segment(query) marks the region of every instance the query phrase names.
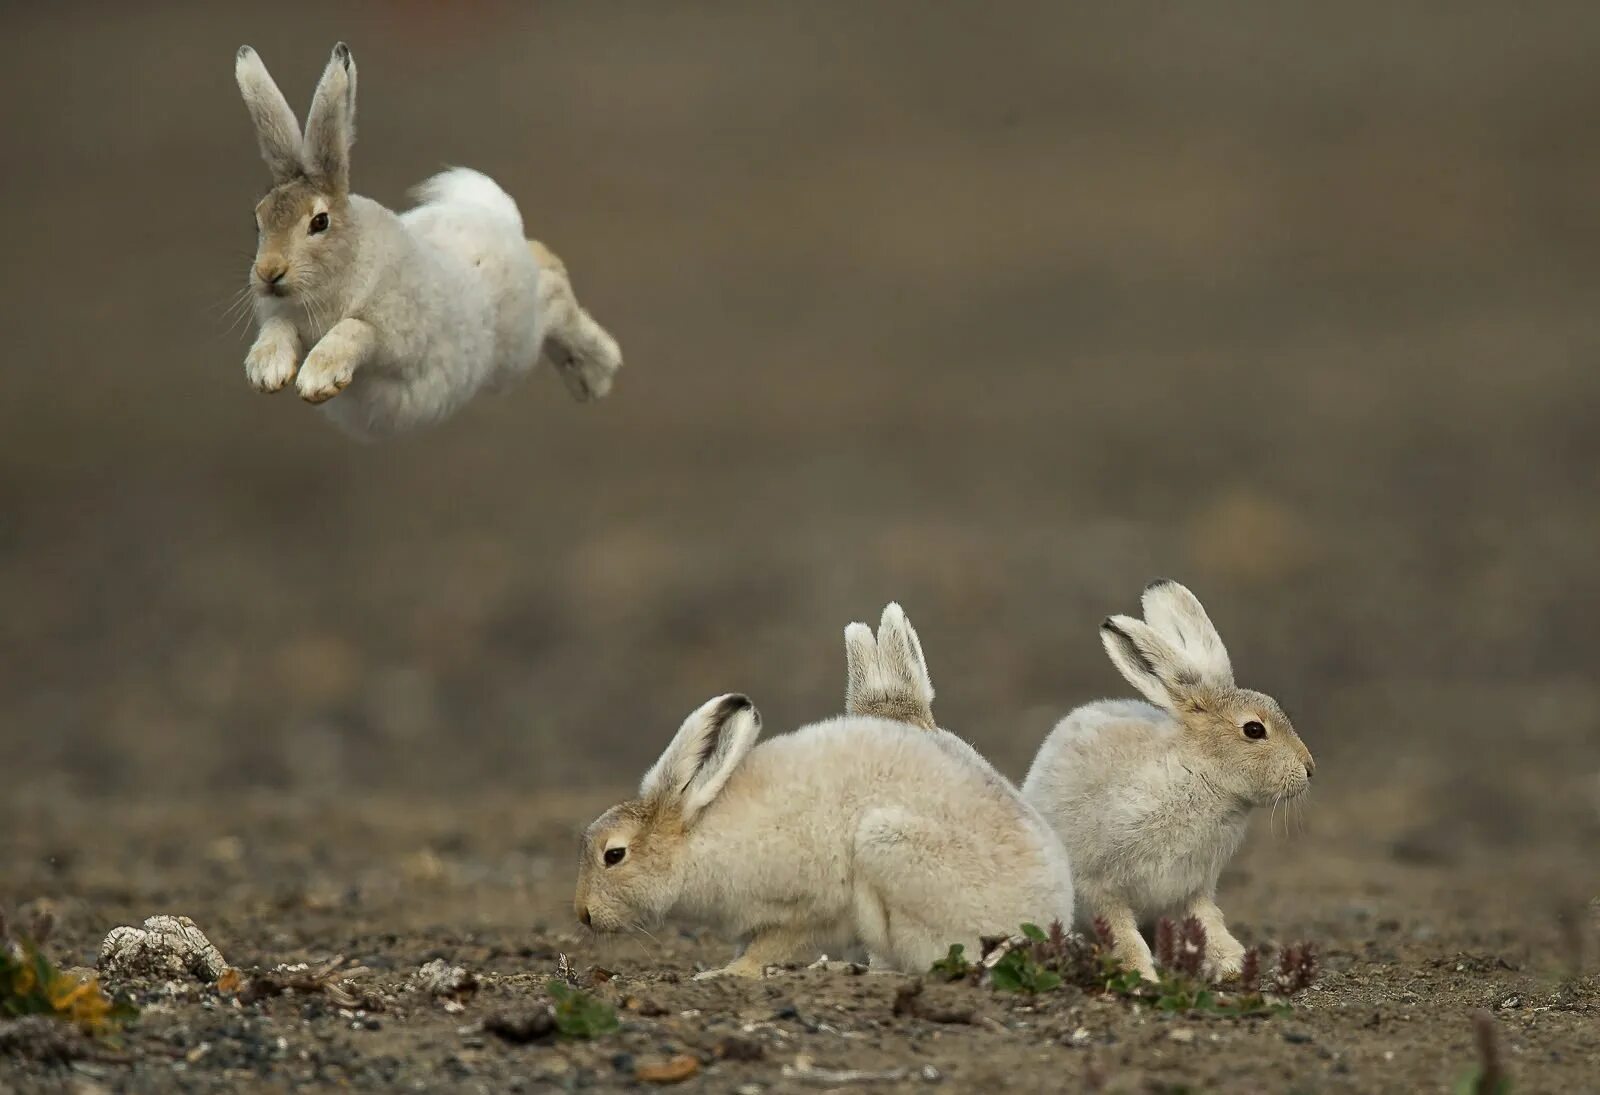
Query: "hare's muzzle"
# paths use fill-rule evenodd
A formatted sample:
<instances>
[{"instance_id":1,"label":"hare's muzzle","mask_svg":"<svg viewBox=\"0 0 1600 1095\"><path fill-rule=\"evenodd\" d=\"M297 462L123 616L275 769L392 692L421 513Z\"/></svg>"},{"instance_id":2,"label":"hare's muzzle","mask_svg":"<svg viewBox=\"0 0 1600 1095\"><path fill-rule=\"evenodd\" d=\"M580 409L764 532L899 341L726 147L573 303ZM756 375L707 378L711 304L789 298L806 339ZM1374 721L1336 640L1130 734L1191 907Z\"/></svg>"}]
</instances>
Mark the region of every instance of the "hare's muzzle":
<instances>
[{"instance_id":1,"label":"hare's muzzle","mask_svg":"<svg viewBox=\"0 0 1600 1095\"><path fill-rule=\"evenodd\" d=\"M286 287L282 284L288 272L288 266L284 263L258 263L254 269L255 276L262 292L269 295L280 296L287 291Z\"/></svg>"}]
</instances>

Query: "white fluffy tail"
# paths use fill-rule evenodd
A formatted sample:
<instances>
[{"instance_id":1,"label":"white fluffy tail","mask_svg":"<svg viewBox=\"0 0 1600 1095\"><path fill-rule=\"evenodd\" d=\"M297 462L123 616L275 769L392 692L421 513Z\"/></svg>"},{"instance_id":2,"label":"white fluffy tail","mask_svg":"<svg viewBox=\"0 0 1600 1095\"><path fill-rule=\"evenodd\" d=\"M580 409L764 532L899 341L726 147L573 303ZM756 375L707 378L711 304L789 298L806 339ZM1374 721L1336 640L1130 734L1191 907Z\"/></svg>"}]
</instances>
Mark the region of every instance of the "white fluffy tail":
<instances>
[{"instance_id":1,"label":"white fluffy tail","mask_svg":"<svg viewBox=\"0 0 1600 1095\"><path fill-rule=\"evenodd\" d=\"M507 222L508 230L523 235L523 222L514 199L489 177L473 169L457 167L448 169L427 179L416 187L413 193L419 204L467 204L477 206Z\"/></svg>"},{"instance_id":2,"label":"white fluffy tail","mask_svg":"<svg viewBox=\"0 0 1600 1095\"><path fill-rule=\"evenodd\" d=\"M931 708L934 692L919 639L900 606L892 601L884 610L877 636L865 624L853 623L845 631L847 662L846 714L881 717L908 723L930 730L938 729Z\"/></svg>"}]
</instances>

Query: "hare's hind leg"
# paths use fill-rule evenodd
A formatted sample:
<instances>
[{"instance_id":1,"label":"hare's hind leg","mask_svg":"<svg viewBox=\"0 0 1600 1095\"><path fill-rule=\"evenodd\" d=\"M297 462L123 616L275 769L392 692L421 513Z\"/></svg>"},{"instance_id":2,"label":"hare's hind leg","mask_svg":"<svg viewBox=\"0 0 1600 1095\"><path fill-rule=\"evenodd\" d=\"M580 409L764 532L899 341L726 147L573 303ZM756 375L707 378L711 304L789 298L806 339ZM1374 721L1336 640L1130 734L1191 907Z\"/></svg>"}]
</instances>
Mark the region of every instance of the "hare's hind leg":
<instances>
[{"instance_id":1,"label":"hare's hind leg","mask_svg":"<svg viewBox=\"0 0 1600 1095\"><path fill-rule=\"evenodd\" d=\"M969 957L976 957L977 932L989 927L981 905L974 906L969 897L982 888L982 882L964 875L957 861L967 858L958 852L953 856L949 831L899 807L880 807L865 814L857 831L854 847L856 873L854 903L857 931L877 965L914 973L925 973L937 959L944 957L952 944L962 943Z\"/></svg>"},{"instance_id":2,"label":"hare's hind leg","mask_svg":"<svg viewBox=\"0 0 1600 1095\"><path fill-rule=\"evenodd\" d=\"M541 266L538 295L538 308L545 335L540 357L550 361L568 387L574 398L583 401L601 398L609 392L616 372L622 366L622 355L617 343L579 304L564 263L539 241L529 240L528 247Z\"/></svg>"}]
</instances>

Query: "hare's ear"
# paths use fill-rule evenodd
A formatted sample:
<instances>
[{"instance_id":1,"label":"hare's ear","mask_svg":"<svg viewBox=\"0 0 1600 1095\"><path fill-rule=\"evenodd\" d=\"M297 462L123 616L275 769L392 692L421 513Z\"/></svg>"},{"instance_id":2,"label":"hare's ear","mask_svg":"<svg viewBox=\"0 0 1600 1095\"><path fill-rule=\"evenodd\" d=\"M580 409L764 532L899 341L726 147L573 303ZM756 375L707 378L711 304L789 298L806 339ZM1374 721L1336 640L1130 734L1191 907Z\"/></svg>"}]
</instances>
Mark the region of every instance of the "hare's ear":
<instances>
[{"instance_id":1,"label":"hare's ear","mask_svg":"<svg viewBox=\"0 0 1600 1095\"><path fill-rule=\"evenodd\" d=\"M876 639L864 624L852 624L845 632L848 670L846 714L871 715L909 723L931 730L937 728L931 708L934 692L919 638L900 606L892 602L884 609Z\"/></svg>"},{"instance_id":2,"label":"hare's ear","mask_svg":"<svg viewBox=\"0 0 1600 1095\"><path fill-rule=\"evenodd\" d=\"M871 629L865 623L853 622L847 626L844 633L847 665L847 683L845 703L846 715L862 715L872 713L862 709L869 683L876 671L878 655L876 639Z\"/></svg>"},{"instance_id":3,"label":"hare's ear","mask_svg":"<svg viewBox=\"0 0 1600 1095\"><path fill-rule=\"evenodd\" d=\"M1153 629L1141 621L1120 615L1107 618L1100 629L1102 643L1113 664L1136 689L1154 704L1168 710L1176 710L1185 690L1198 683L1187 672L1172 647Z\"/></svg>"},{"instance_id":4,"label":"hare's ear","mask_svg":"<svg viewBox=\"0 0 1600 1095\"><path fill-rule=\"evenodd\" d=\"M755 742L761 729L761 717L748 697L736 693L712 699L690 715L641 784L639 796L676 807L686 825L713 800Z\"/></svg>"},{"instance_id":5,"label":"hare's ear","mask_svg":"<svg viewBox=\"0 0 1600 1095\"><path fill-rule=\"evenodd\" d=\"M261 154L271 173L274 183L285 182L303 173L300 129L295 115L253 48L244 45L237 51L235 74L238 85L255 127Z\"/></svg>"},{"instance_id":6,"label":"hare's ear","mask_svg":"<svg viewBox=\"0 0 1600 1095\"><path fill-rule=\"evenodd\" d=\"M334 48L328 64L318 84L308 116L303 145L303 158L308 171L317 182L337 195L348 192L351 147L355 138L355 111L356 67L349 47L340 41Z\"/></svg>"},{"instance_id":7,"label":"hare's ear","mask_svg":"<svg viewBox=\"0 0 1600 1095\"><path fill-rule=\"evenodd\" d=\"M1211 687L1225 687L1234 684L1230 659L1220 636L1197 597L1183 585L1170 579L1159 579L1147 586L1141 598L1145 621L1172 646L1180 658L1202 684Z\"/></svg>"}]
</instances>

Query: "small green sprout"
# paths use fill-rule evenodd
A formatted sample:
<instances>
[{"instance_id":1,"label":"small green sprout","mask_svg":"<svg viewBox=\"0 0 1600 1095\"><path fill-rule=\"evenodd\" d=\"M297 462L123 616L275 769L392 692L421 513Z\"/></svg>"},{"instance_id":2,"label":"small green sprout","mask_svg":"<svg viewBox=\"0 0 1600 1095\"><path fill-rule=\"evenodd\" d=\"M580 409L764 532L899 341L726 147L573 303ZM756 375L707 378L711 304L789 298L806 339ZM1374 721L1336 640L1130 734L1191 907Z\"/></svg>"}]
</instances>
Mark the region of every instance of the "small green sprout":
<instances>
[{"instance_id":1,"label":"small green sprout","mask_svg":"<svg viewBox=\"0 0 1600 1095\"><path fill-rule=\"evenodd\" d=\"M612 1005L581 990L572 987L559 980L550 980L546 987L553 1001L553 1015L557 1031L566 1038L588 1039L615 1032L620 1026L615 1009Z\"/></svg>"}]
</instances>

